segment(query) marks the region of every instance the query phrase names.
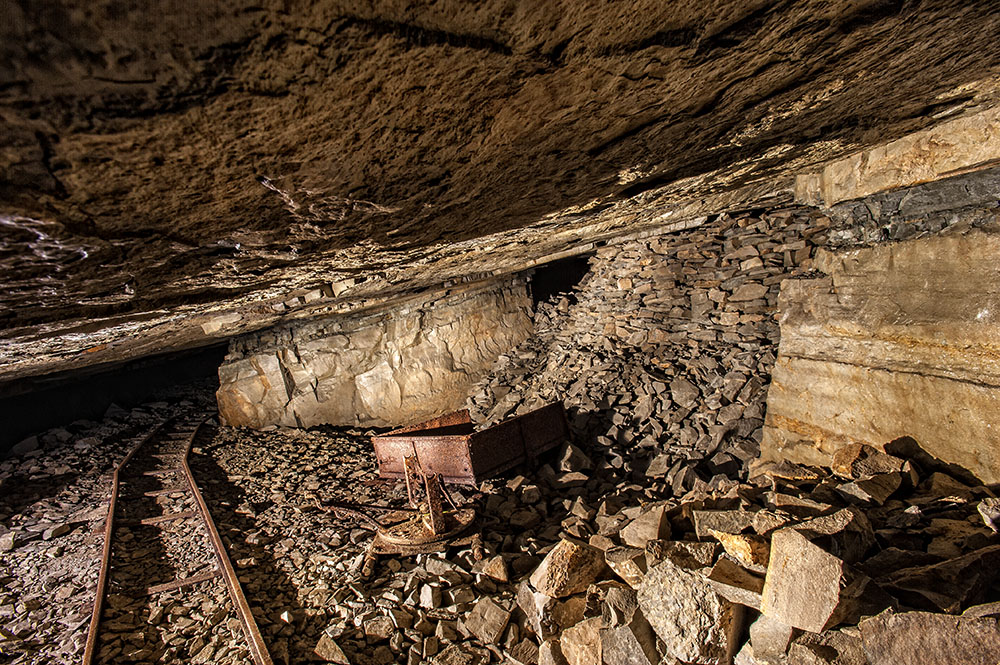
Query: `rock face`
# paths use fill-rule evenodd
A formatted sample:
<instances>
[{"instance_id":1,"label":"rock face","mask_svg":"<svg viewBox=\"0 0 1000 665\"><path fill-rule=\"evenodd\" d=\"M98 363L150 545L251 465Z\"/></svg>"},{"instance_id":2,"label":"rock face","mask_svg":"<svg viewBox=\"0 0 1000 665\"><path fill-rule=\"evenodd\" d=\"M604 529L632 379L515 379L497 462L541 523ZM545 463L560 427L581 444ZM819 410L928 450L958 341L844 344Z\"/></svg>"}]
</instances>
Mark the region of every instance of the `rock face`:
<instances>
[{"instance_id":1,"label":"rock face","mask_svg":"<svg viewBox=\"0 0 1000 665\"><path fill-rule=\"evenodd\" d=\"M840 253L818 252L814 265L829 276L823 279L784 282L779 301L781 336L778 359L773 370L762 449L764 458L826 464L837 449L851 443L879 444L907 435L916 439L927 452L947 462L958 464L988 482L1000 481L1000 436L991 417L1000 407L1000 362L995 342L1000 334L1000 234L976 232L963 235L947 235Z\"/></svg>"},{"instance_id":2,"label":"rock face","mask_svg":"<svg viewBox=\"0 0 1000 665\"><path fill-rule=\"evenodd\" d=\"M0 100L0 209L6 250L0 268L10 287L0 290L4 334L0 376L13 377L205 343L214 335L242 334L306 312L318 290L351 281L345 300L440 284L447 279L527 263L616 232L631 233L666 217L691 219L687 204L722 194L705 214L747 208L789 182L800 165L895 138L996 98L992 68L1000 57L995 35L1000 19L987 3L861 3L851 0L773 6L736 0L684 4L648 2L632 7L582 0L561 11L492 0L480 3L304 2L246 4L237 1L133 3L98 12L83 0L5 3ZM733 192L747 181L756 188L753 196Z\"/></svg>"},{"instance_id":3,"label":"rock face","mask_svg":"<svg viewBox=\"0 0 1000 665\"><path fill-rule=\"evenodd\" d=\"M796 199L801 202L830 206L849 199L859 199L877 192L896 189L938 179L992 162L1000 151L1000 109L994 108L976 114L951 120L931 129L925 130L867 151L861 152L825 165L819 173L798 175L796 183Z\"/></svg>"},{"instance_id":4,"label":"rock face","mask_svg":"<svg viewBox=\"0 0 1000 665\"><path fill-rule=\"evenodd\" d=\"M523 280L482 287L368 317L311 322L233 340L227 362L219 369L220 385L217 395L220 415L228 425L260 428L267 425L308 426L320 424L357 424L383 426L406 424L460 408L473 381L488 370L499 355L523 341L531 332L530 303Z\"/></svg>"}]
</instances>

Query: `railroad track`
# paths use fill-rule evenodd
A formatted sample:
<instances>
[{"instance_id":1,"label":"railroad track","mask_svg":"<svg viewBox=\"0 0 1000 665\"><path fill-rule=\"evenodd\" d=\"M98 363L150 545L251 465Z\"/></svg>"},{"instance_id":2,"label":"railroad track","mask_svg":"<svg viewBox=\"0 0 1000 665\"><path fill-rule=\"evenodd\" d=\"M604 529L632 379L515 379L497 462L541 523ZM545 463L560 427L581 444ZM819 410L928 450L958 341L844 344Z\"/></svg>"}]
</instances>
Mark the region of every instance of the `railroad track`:
<instances>
[{"instance_id":1,"label":"railroad track","mask_svg":"<svg viewBox=\"0 0 1000 665\"><path fill-rule=\"evenodd\" d=\"M146 435L115 469L98 586L84 654L84 664L130 662L251 662L262 665L273 664L216 528L188 465L188 454L208 415L200 412L167 420Z\"/></svg>"}]
</instances>

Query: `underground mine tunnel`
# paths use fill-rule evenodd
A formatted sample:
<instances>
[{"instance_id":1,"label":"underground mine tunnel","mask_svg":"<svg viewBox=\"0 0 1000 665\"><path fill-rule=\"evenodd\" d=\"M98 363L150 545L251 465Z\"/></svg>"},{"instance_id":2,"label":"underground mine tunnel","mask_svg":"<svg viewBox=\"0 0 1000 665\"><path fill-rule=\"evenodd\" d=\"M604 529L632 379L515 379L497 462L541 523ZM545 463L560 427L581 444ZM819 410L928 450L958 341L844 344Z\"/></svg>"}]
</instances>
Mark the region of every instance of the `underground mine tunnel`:
<instances>
[{"instance_id":1,"label":"underground mine tunnel","mask_svg":"<svg viewBox=\"0 0 1000 665\"><path fill-rule=\"evenodd\" d=\"M534 665L997 665L1000 646L1000 5L949 0L733 0L612 3L241 1L149 3L9 0L0 11L0 663L116 663Z\"/></svg>"}]
</instances>

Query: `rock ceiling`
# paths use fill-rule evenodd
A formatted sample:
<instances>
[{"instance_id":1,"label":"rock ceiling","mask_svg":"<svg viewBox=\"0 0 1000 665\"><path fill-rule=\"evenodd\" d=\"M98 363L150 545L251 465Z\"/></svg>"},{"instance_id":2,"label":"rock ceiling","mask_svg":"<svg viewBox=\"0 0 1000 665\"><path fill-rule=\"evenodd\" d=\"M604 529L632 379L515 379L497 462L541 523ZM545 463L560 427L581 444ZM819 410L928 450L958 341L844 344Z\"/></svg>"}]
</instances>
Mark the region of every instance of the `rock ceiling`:
<instances>
[{"instance_id":1,"label":"rock ceiling","mask_svg":"<svg viewBox=\"0 0 1000 665\"><path fill-rule=\"evenodd\" d=\"M44 3L18 0L4 4L0 41L0 382L30 377L197 345L280 321L369 305L407 292L516 269L600 239L710 212L788 201L790 178L803 167L928 126L945 117L994 103L1000 60L998 3L897 0L776 1L742 0L529 3L260 1L253 3L165 0L155 5L107 0Z\"/></svg>"}]
</instances>

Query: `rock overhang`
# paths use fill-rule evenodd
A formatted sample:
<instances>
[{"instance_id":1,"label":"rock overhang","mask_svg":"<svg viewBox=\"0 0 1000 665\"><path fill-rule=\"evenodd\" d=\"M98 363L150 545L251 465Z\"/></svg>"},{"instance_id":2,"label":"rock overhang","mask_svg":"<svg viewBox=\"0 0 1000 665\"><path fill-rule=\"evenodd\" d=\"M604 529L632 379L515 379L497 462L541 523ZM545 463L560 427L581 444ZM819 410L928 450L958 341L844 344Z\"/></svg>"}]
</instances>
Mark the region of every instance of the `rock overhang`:
<instances>
[{"instance_id":1,"label":"rock overhang","mask_svg":"<svg viewBox=\"0 0 1000 665\"><path fill-rule=\"evenodd\" d=\"M695 8L656 4L613 11L591 2L548 13L497 3L416 7L325 5L166 4L157 11L87 9L70 1L54 6L17 5L7 27L8 84L0 93L0 112L9 128L0 165L0 213L9 232L0 377L9 380L204 344L283 321L369 307L450 282L516 271L614 236L695 220L708 214L790 200L791 178L810 165L911 131L993 101L1000 48L987 38L995 18L985 7L950 8L949 3L796 3L779 7L725 1ZM926 58L927 43L940 58Z\"/></svg>"}]
</instances>

